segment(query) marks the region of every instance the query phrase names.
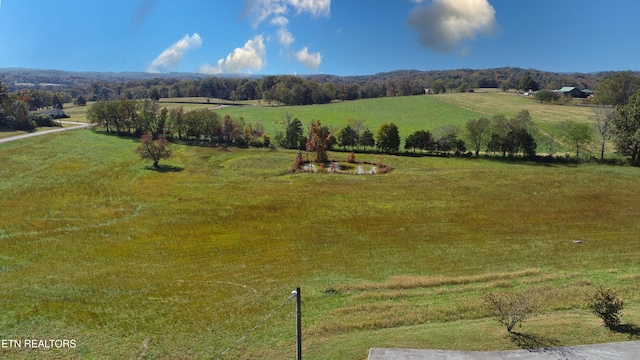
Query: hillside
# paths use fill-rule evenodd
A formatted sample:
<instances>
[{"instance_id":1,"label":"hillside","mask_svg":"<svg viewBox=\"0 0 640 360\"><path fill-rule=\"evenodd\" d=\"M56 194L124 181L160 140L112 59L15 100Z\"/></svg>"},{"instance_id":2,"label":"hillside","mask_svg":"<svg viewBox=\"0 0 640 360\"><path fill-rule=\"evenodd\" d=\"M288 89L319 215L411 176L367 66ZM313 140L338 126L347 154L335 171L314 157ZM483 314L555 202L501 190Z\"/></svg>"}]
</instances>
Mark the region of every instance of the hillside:
<instances>
[{"instance_id":1,"label":"hillside","mask_svg":"<svg viewBox=\"0 0 640 360\"><path fill-rule=\"evenodd\" d=\"M308 106L244 107L235 107L227 108L217 111L221 114L226 114L236 117L242 116L249 123L257 121L264 124L267 132L273 134L277 131L283 130L282 121L287 113L307 124L314 120L319 120L325 125L338 129L346 125L348 119L360 119L365 120L364 124L374 131L384 123L393 122L400 126L402 138L417 130L424 129L433 129L444 124L453 124L462 125L468 120L482 115L480 113L441 101L436 97L422 96L413 96L346 101L329 104Z\"/></svg>"}]
</instances>

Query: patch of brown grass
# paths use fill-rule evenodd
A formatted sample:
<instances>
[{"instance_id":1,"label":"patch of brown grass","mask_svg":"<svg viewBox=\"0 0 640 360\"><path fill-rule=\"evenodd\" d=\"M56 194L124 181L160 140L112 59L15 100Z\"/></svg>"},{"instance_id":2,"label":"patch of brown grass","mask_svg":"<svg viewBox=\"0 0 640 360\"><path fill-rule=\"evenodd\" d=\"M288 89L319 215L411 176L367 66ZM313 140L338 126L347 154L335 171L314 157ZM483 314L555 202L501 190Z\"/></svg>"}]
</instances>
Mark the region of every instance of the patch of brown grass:
<instances>
[{"instance_id":1,"label":"patch of brown grass","mask_svg":"<svg viewBox=\"0 0 640 360\"><path fill-rule=\"evenodd\" d=\"M378 290L382 289L393 290L410 289L436 287L447 285L460 285L474 283L486 282L494 280L505 280L536 275L543 273L541 269L533 268L535 269L527 269L515 272L501 273L494 273L479 275L454 277L440 276L421 276L401 275L393 276L383 283L368 282L359 284L334 285L332 288L344 292Z\"/></svg>"}]
</instances>

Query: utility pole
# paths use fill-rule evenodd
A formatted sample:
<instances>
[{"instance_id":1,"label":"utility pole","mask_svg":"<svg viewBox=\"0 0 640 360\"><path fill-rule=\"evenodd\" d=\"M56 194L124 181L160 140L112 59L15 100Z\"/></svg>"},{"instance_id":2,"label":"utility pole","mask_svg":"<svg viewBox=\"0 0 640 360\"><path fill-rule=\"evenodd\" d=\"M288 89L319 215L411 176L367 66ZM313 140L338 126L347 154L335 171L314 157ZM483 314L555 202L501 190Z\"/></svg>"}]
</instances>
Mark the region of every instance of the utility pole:
<instances>
[{"instance_id":1,"label":"utility pole","mask_svg":"<svg viewBox=\"0 0 640 360\"><path fill-rule=\"evenodd\" d=\"M296 352L297 356L297 360L302 360L302 339L301 332L302 334L301 327L301 296L300 289L299 285L296 289L296 338L297 350Z\"/></svg>"}]
</instances>

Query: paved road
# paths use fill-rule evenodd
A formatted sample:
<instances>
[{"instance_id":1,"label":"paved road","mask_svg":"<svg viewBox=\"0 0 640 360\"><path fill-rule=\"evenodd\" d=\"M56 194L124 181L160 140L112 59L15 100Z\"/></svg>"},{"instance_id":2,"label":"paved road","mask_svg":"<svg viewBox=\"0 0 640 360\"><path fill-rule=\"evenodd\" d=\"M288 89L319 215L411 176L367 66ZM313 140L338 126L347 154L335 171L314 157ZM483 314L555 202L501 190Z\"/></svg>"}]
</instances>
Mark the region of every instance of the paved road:
<instances>
[{"instance_id":1,"label":"paved road","mask_svg":"<svg viewBox=\"0 0 640 360\"><path fill-rule=\"evenodd\" d=\"M628 342L553 348L491 352L448 351L440 350L387 349L377 348L371 348L368 360L491 360L515 359L524 360L629 360L640 359L640 340Z\"/></svg>"},{"instance_id":2,"label":"paved road","mask_svg":"<svg viewBox=\"0 0 640 360\"><path fill-rule=\"evenodd\" d=\"M0 144L27 138L44 135L52 133L70 130L84 128L92 126L92 124L77 122L65 121L60 122L64 124L68 124L77 125L72 127L62 128L57 128L52 130L48 130L36 132L29 133L0 139Z\"/></svg>"}]
</instances>

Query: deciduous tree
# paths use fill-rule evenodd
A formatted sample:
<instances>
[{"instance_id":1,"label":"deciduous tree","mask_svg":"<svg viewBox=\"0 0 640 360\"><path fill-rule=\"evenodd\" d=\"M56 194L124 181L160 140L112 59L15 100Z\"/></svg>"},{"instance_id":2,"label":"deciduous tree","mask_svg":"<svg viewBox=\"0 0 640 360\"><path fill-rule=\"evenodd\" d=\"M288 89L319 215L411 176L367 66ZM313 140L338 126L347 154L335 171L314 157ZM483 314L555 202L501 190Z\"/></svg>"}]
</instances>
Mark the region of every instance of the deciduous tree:
<instances>
[{"instance_id":1,"label":"deciduous tree","mask_svg":"<svg viewBox=\"0 0 640 360\"><path fill-rule=\"evenodd\" d=\"M338 145L346 149L346 147L354 148L357 144L357 134L355 130L349 125L342 128L338 134Z\"/></svg>"},{"instance_id":2,"label":"deciduous tree","mask_svg":"<svg viewBox=\"0 0 640 360\"><path fill-rule=\"evenodd\" d=\"M622 155L630 157L633 163L637 163L640 159L640 89L629 99L629 102L623 106L619 106L616 110L616 114L613 119L612 124L612 133L616 149Z\"/></svg>"},{"instance_id":3,"label":"deciduous tree","mask_svg":"<svg viewBox=\"0 0 640 360\"><path fill-rule=\"evenodd\" d=\"M11 100L7 86L0 81L0 127L12 127L12 122L10 119L10 112L12 100Z\"/></svg>"},{"instance_id":4,"label":"deciduous tree","mask_svg":"<svg viewBox=\"0 0 640 360\"><path fill-rule=\"evenodd\" d=\"M367 127L363 124L365 120L361 119L347 119L347 124L355 131L356 135L356 146L360 146L360 140L362 133L362 131Z\"/></svg>"},{"instance_id":5,"label":"deciduous tree","mask_svg":"<svg viewBox=\"0 0 640 360\"><path fill-rule=\"evenodd\" d=\"M441 152L447 153L451 151L462 152L466 151L466 147L464 141L458 139L458 134L460 133L460 129L456 126L448 124L441 126L434 131L435 135L435 140L438 150Z\"/></svg>"},{"instance_id":6,"label":"deciduous tree","mask_svg":"<svg viewBox=\"0 0 640 360\"><path fill-rule=\"evenodd\" d=\"M551 103L554 98L554 94L552 91L548 90L540 90L535 93L534 98L542 103L544 102Z\"/></svg>"},{"instance_id":7,"label":"deciduous tree","mask_svg":"<svg viewBox=\"0 0 640 360\"><path fill-rule=\"evenodd\" d=\"M415 149L420 149L422 153L423 150L432 151L435 145L432 134L430 132L423 130L419 130L408 136L405 140L405 149L413 149L415 154Z\"/></svg>"},{"instance_id":8,"label":"deciduous tree","mask_svg":"<svg viewBox=\"0 0 640 360\"><path fill-rule=\"evenodd\" d=\"M516 324L520 324L533 315L536 306L530 293L506 293L502 294L488 293L483 296L484 303L484 307L498 322L506 327L508 332L511 333Z\"/></svg>"},{"instance_id":9,"label":"deciduous tree","mask_svg":"<svg viewBox=\"0 0 640 360\"><path fill-rule=\"evenodd\" d=\"M600 137L601 143L601 159L604 159L605 147L606 143L609 139L612 125L612 122L615 115L615 109L611 107L604 106L600 106L593 109L594 115L594 125Z\"/></svg>"},{"instance_id":10,"label":"deciduous tree","mask_svg":"<svg viewBox=\"0 0 640 360\"><path fill-rule=\"evenodd\" d=\"M165 139L163 135L160 135L157 140L153 140L151 135L146 134L141 137L141 142L135 150L136 153L140 156L142 160L152 160L154 168L158 168L158 164L161 159L166 159L172 157L172 151L170 147L170 143Z\"/></svg>"},{"instance_id":11,"label":"deciduous tree","mask_svg":"<svg viewBox=\"0 0 640 360\"><path fill-rule=\"evenodd\" d=\"M477 157L481 148L487 141L490 133L489 132L491 122L488 118L483 117L474 120L470 120L466 123L467 137L470 142L471 146L474 151Z\"/></svg>"},{"instance_id":12,"label":"deciduous tree","mask_svg":"<svg viewBox=\"0 0 640 360\"><path fill-rule=\"evenodd\" d=\"M81 95L80 95L75 99L74 104L76 106L86 106L86 99Z\"/></svg>"},{"instance_id":13,"label":"deciduous tree","mask_svg":"<svg viewBox=\"0 0 640 360\"><path fill-rule=\"evenodd\" d=\"M375 140L372 132L367 128L365 128L359 140L359 144L363 147L365 152L367 146L371 147L375 146Z\"/></svg>"},{"instance_id":14,"label":"deciduous tree","mask_svg":"<svg viewBox=\"0 0 640 360\"><path fill-rule=\"evenodd\" d=\"M500 88L503 92L507 92L511 87L511 82L507 80L503 80L500 84Z\"/></svg>"},{"instance_id":15,"label":"deciduous tree","mask_svg":"<svg viewBox=\"0 0 640 360\"><path fill-rule=\"evenodd\" d=\"M531 90L536 91L540 88L539 87L538 83L534 81L532 77L530 75L526 75L522 78L521 78L518 84L520 90L526 91Z\"/></svg>"},{"instance_id":16,"label":"deciduous tree","mask_svg":"<svg viewBox=\"0 0 640 360\"><path fill-rule=\"evenodd\" d=\"M563 134L563 137L575 147L576 151L576 157L579 157L580 152L593 140L594 134L592 127L588 124L584 123L580 123L572 120L567 120L560 123L560 128Z\"/></svg>"},{"instance_id":17,"label":"deciduous tree","mask_svg":"<svg viewBox=\"0 0 640 360\"><path fill-rule=\"evenodd\" d=\"M632 95L637 91L640 84L640 78L633 76L631 72L619 72L609 78L602 80L598 86L595 96L594 103L601 105L608 105L621 106L626 105Z\"/></svg>"},{"instance_id":18,"label":"deciduous tree","mask_svg":"<svg viewBox=\"0 0 640 360\"><path fill-rule=\"evenodd\" d=\"M304 137L303 134L303 130L301 121L296 118L287 126L284 139L283 140L283 144L281 144L282 147L290 149L301 149L301 145L304 145L303 141Z\"/></svg>"},{"instance_id":19,"label":"deciduous tree","mask_svg":"<svg viewBox=\"0 0 640 360\"><path fill-rule=\"evenodd\" d=\"M436 80L432 83L431 92L435 94L444 93L446 90L445 85L443 80L437 79L439 80Z\"/></svg>"},{"instance_id":20,"label":"deciduous tree","mask_svg":"<svg viewBox=\"0 0 640 360\"><path fill-rule=\"evenodd\" d=\"M186 128L186 124L184 120L184 110L182 106L175 108L170 109L170 130L172 134L178 133L178 139L182 139L182 136L185 132Z\"/></svg>"},{"instance_id":21,"label":"deciduous tree","mask_svg":"<svg viewBox=\"0 0 640 360\"><path fill-rule=\"evenodd\" d=\"M388 123L382 125L378 130L376 136L376 144L383 152L390 153L394 153L398 151L400 144L400 138L397 126L393 123Z\"/></svg>"},{"instance_id":22,"label":"deciduous tree","mask_svg":"<svg viewBox=\"0 0 640 360\"><path fill-rule=\"evenodd\" d=\"M532 135L533 123L528 111L524 110L509 120L504 115L495 115L492 119L489 141L487 145L487 150L491 152L502 152L503 156L509 155L512 156L522 151L524 156L531 157L535 156L537 144Z\"/></svg>"},{"instance_id":23,"label":"deciduous tree","mask_svg":"<svg viewBox=\"0 0 640 360\"><path fill-rule=\"evenodd\" d=\"M620 325L620 312L625 308L625 302L613 289L600 287L592 294L590 294L587 300L587 304L593 313L595 314L603 320L605 326L610 329L614 329Z\"/></svg>"},{"instance_id":24,"label":"deciduous tree","mask_svg":"<svg viewBox=\"0 0 640 360\"><path fill-rule=\"evenodd\" d=\"M306 143L306 151L315 153L315 161L321 163L325 163L328 159L327 152L331 146L332 140L332 135L328 127L321 125L320 121L314 121L311 125L309 132L309 138Z\"/></svg>"},{"instance_id":25,"label":"deciduous tree","mask_svg":"<svg viewBox=\"0 0 640 360\"><path fill-rule=\"evenodd\" d=\"M110 119L111 115L108 113L107 104L108 101L98 101L89 108L87 112L87 117L91 123L97 125L105 127L106 131L109 132L111 123L110 124Z\"/></svg>"}]
</instances>

